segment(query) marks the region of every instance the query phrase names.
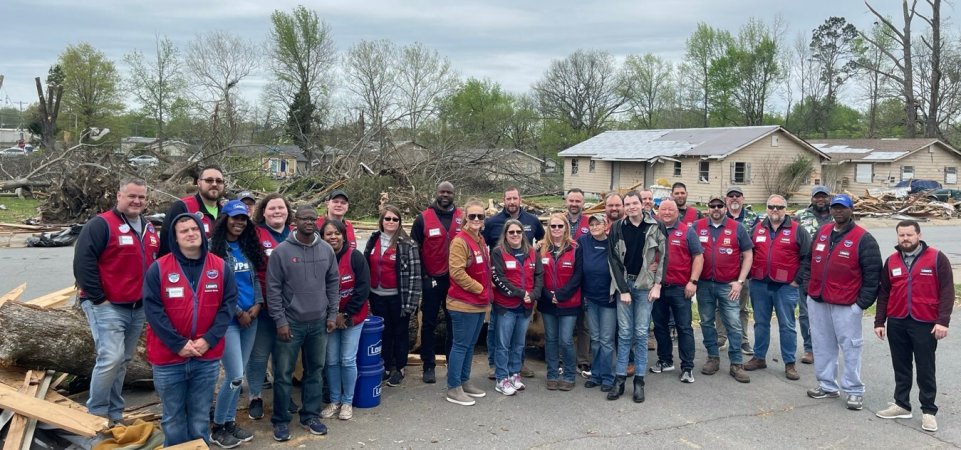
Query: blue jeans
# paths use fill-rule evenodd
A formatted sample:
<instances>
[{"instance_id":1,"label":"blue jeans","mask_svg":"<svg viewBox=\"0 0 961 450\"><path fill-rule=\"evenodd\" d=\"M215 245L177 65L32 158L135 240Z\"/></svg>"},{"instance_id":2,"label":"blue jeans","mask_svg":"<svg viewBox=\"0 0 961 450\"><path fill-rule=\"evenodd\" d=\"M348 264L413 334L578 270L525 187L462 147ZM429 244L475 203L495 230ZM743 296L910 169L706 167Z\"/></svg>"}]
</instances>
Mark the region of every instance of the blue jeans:
<instances>
[{"instance_id":1,"label":"blue jeans","mask_svg":"<svg viewBox=\"0 0 961 450\"><path fill-rule=\"evenodd\" d=\"M273 349L276 338L276 326L274 321L269 315L265 306L260 312L257 318L257 329L252 349L247 364L246 372L250 398L260 398L267 371L267 363Z\"/></svg>"},{"instance_id":2,"label":"blue jeans","mask_svg":"<svg viewBox=\"0 0 961 450\"><path fill-rule=\"evenodd\" d=\"M695 342L692 325L692 300L684 297L684 287L663 285L661 291L661 297L654 302L652 314L655 325L654 332L657 343L657 355L659 360L666 363L673 363L673 347L670 334L670 327L674 326L677 331L678 350L681 370L690 370L694 369Z\"/></svg>"},{"instance_id":3,"label":"blue jeans","mask_svg":"<svg viewBox=\"0 0 961 450\"><path fill-rule=\"evenodd\" d=\"M498 347L497 342L498 335L497 324L498 314L492 309L489 315L488 324L488 329L486 339L486 346L488 354L488 363L489 367L495 367L495 355Z\"/></svg>"},{"instance_id":4,"label":"blue jeans","mask_svg":"<svg viewBox=\"0 0 961 450\"><path fill-rule=\"evenodd\" d=\"M805 352L813 352L813 347L811 339L810 325L808 313L808 309L806 299L806 292L802 291L803 286L798 286L798 323L803 342L803 348Z\"/></svg>"},{"instance_id":5,"label":"blue jeans","mask_svg":"<svg viewBox=\"0 0 961 450\"><path fill-rule=\"evenodd\" d=\"M618 299L616 308L617 312L617 327L618 337L617 360L615 375L626 376L628 363L628 354L632 349L634 353L636 372L637 376L643 376L647 367L648 351L647 344L653 304L648 300L649 290L638 290L631 286L631 304L626 304Z\"/></svg>"},{"instance_id":6,"label":"blue jeans","mask_svg":"<svg viewBox=\"0 0 961 450\"><path fill-rule=\"evenodd\" d=\"M209 440L209 411L213 400L214 390L219 372L219 360L200 360L191 358L186 363L162 366L153 366L154 387L161 400L163 410L161 423L164 436L164 446L167 447L197 439Z\"/></svg>"},{"instance_id":7,"label":"blue jeans","mask_svg":"<svg viewBox=\"0 0 961 450\"><path fill-rule=\"evenodd\" d=\"M779 331L779 337L781 356L784 364L794 364L796 360L797 340L794 311L798 302L798 289L788 284L751 280L751 299L754 312L754 323L755 342L754 346L755 358L765 360L770 341L770 333L772 309L776 314Z\"/></svg>"},{"instance_id":8,"label":"blue jeans","mask_svg":"<svg viewBox=\"0 0 961 450\"><path fill-rule=\"evenodd\" d=\"M259 320L254 320L249 327L244 328L234 321L229 326L224 337L225 341L224 353L221 361L223 366L225 375L217 397L214 416L214 423L220 425L235 420L236 409L244 376L244 371L252 349L257 331Z\"/></svg>"},{"instance_id":9,"label":"blue jeans","mask_svg":"<svg viewBox=\"0 0 961 450\"><path fill-rule=\"evenodd\" d=\"M143 308L132 309L113 305L108 300L96 306L90 301L82 301L81 306L85 313L91 329L96 351L96 363L91 375L89 398L86 405L90 414L106 417L115 421L123 418L124 401L122 397L123 384L128 364L133 357L144 328L145 317Z\"/></svg>"},{"instance_id":10,"label":"blue jeans","mask_svg":"<svg viewBox=\"0 0 961 450\"><path fill-rule=\"evenodd\" d=\"M288 323L292 337L291 342L276 341L273 351L273 363L274 383L272 423L276 424L281 423L286 424L291 421L291 414L288 410L292 384L292 378L298 352L302 352L302 358L304 367L301 391L302 399L302 406L299 414L301 423L306 423L311 419L319 417L322 400L323 373L326 355L326 346L327 336L325 320L299 322L290 320Z\"/></svg>"},{"instance_id":11,"label":"blue jeans","mask_svg":"<svg viewBox=\"0 0 961 450\"><path fill-rule=\"evenodd\" d=\"M740 308L739 301L729 299L730 283L720 283L702 279L699 283L697 290L697 299L704 344L709 357L719 357L719 353L717 341L717 330L715 324L716 316L719 312L724 325L727 330L729 343L728 354L731 364L742 364L742 355L741 351L742 331L739 316Z\"/></svg>"},{"instance_id":12,"label":"blue jeans","mask_svg":"<svg viewBox=\"0 0 961 450\"><path fill-rule=\"evenodd\" d=\"M359 342L364 322L344 329L338 329L328 335L325 374L329 386L331 403L351 405L358 375L358 370L356 365Z\"/></svg>"},{"instance_id":13,"label":"blue jeans","mask_svg":"<svg viewBox=\"0 0 961 450\"><path fill-rule=\"evenodd\" d=\"M529 318L524 312L507 311L502 315L492 311L491 316L491 322L495 322L496 316L496 330L495 375L498 381L520 372L526 339L526 334L529 323Z\"/></svg>"},{"instance_id":14,"label":"blue jeans","mask_svg":"<svg viewBox=\"0 0 961 450\"><path fill-rule=\"evenodd\" d=\"M577 370L576 365L573 338L574 329L577 315L542 314L545 337L545 357L547 365L547 380L556 381L561 378L559 368L563 361L563 381L574 382Z\"/></svg>"},{"instance_id":15,"label":"blue jeans","mask_svg":"<svg viewBox=\"0 0 961 450\"><path fill-rule=\"evenodd\" d=\"M483 324L485 313L468 313L449 310L452 326L452 346L448 360L447 383L449 389L457 388L470 379L473 352Z\"/></svg>"},{"instance_id":16,"label":"blue jeans","mask_svg":"<svg viewBox=\"0 0 961 450\"><path fill-rule=\"evenodd\" d=\"M616 307L605 307L589 301L586 316L590 333L592 354L591 373L591 380L596 383L612 387L614 379L613 369L614 345L615 336L617 332L617 312Z\"/></svg>"}]
</instances>

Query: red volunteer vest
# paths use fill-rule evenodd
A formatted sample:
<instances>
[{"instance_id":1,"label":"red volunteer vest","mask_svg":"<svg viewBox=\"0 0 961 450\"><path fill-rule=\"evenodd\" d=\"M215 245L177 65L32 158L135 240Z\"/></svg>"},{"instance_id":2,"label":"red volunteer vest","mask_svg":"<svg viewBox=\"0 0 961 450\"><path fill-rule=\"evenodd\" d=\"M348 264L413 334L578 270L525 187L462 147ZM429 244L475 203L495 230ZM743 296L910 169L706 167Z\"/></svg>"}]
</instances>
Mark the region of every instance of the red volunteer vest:
<instances>
[{"instance_id":1,"label":"red volunteer vest","mask_svg":"<svg viewBox=\"0 0 961 450\"><path fill-rule=\"evenodd\" d=\"M685 286L691 279L693 258L688 247L687 234L689 227L684 222L678 221L674 227L668 231L667 239L668 251L668 264L666 269L665 284L680 286Z\"/></svg>"},{"instance_id":2,"label":"red volunteer vest","mask_svg":"<svg viewBox=\"0 0 961 450\"><path fill-rule=\"evenodd\" d=\"M700 279L723 283L728 283L737 280L740 274L741 259L737 231L741 225L736 221L726 217L716 243L712 238L710 230L710 218L702 218L695 223L695 227L698 238L704 249L704 264Z\"/></svg>"},{"instance_id":3,"label":"red volunteer vest","mask_svg":"<svg viewBox=\"0 0 961 450\"><path fill-rule=\"evenodd\" d=\"M461 231L454 237L459 238L465 241L469 249L470 254L468 258L466 271L469 276L483 285L483 291L479 294L469 293L458 284L452 280L448 293L449 297L477 306L486 306L491 303L492 294L490 260L488 248L482 237L480 245L469 235L467 231Z\"/></svg>"},{"instance_id":4,"label":"red volunteer vest","mask_svg":"<svg viewBox=\"0 0 961 450\"><path fill-rule=\"evenodd\" d=\"M858 252L860 240L866 232L862 227L855 225L832 250L830 243L831 233L834 226L831 222L821 227L813 244L811 255L811 275L807 294L815 298L820 298L830 304L850 305L855 303L862 283Z\"/></svg>"},{"instance_id":5,"label":"red volunteer vest","mask_svg":"<svg viewBox=\"0 0 961 450\"><path fill-rule=\"evenodd\" d=\"M536 269L536 254L534 250L530 249L527 257L522 264L513 255L508 252L500 252L504 263L504 273L507 280L513 285L525 291L529 291L533 289L534 283L534 273ZM505 308L514 309L522 305L527 309L532 309L534 303L524 303L522 298L505 296L500 290L494 289L494 303Z\"/></svg>"},{"instance_id":6,"label":"red volunteer vest","mask_svg":"<svg viewBox=\"0 0 961 450\"><path fill-rule=\"evenodd\" d=\"M934 323L938 317L939 295L939 282L937 269L938 250L928 247L916 258L910 270L906 266L899 251L892 254L888 260L888 276L891 283L891 288L887 306L887 316L893 318L905 318L909 315L916 320L923 322Z\"/></svg>"},{"instance_id":7,"label":"red volunteer vest","mask_svg":"<svg viewBox=\"0 0 961 450\"><path fill-rule=\"evenodd\" d=\"M224 261L215 255L208 253L198 285L196 294L192 289L178 262L173 254L168 254L157 260L160 277L160 295L164 305L164 311L178 334L189 339L197 339L203 337L213 323L223 300ZM154 365L167 365L185 363L188 359L178 355L179 349L174 350L167 347L152 331L148 324L146 342L148 361ZM220 339L215 347L211 347L199 360L217 360L221 358L226 339Z\"/></svg>"},{"instance_id":8,"label":"red volunteer vest","mask_svg":"<svg viewBox=\"0 0 961 450\"><path fill-rule=\"evenodd\" d=\"M350 263L351 259L351 254L356 250L350 249L341 256L339 262L339 273L340 279L339 288L340 292L339 311L343 313L344 309L354 293L355 275ZM368 314L369 306L369 301L365 299L361 308L358 312L351 316L352 324L357 325L363 323Z\"/></svg>"},{"instance_id":9,"label":"red volunteer vest","mask_svg":"<svg viewBox=\"0 0 961 450\"><path fill-rule=\"evenodd\" d=\"M698 219L697 215L698 211L693 206L689 206L685 209L685 213L683 217L681 217L680 222L682 222L689 226L693 226Z\"/></svg>"},{"instance_id":10,"label":"red volunteer vest","mask_svg":"<svg viewBox=\"0 0 961 450\"><path fill-rule=\"evenodd\" d=\"M159 238L152 224L147 222L142 238L113 210L98 215L107 222L109 235L106 246L97 262L101 285L107 300L113 303L134 303L142 298L143 277L150 265L155 261L159 246ZM146 221L145 217L140 220Z\"/></svg>"},{"instance_id":11,"label":"red volunteer vest","mask_svg":"<svg viewBox=\"0 0 961 450\"><path fill-rule=\"evenodd\" d=\"M351 249L356 249L357 245L354 230L352 224L349 220L345 219L344 218L343 222L346 228L346 236L344 236L345 242L347 242ZM318 217L316 223L317 231L321 232L326 221L326 217Z\"/></svg>"},{"instance_id":12,"label":"red volunteer vest","mask_svg":"<svg viewBox=\"0 0 961 450\"><path fill-rule=\"evenodd\" d=\"M266 225L258 225L256 228L258 239L265 251L266 258L264 262L262 270L257 271L256 275L262 291L263 297L266 301L267 296L266 275L266 269L269 258L273 250L276 249L279 244L274 238L272 234ZM265 300L262 307L267 308L267 303Z\"/></svg>"},{"instance_id":13,"label":"red volunteer vest","mask_svg":"<svg viewBox=\"0 0 961 450\"><path fill-rule=\"evenodd\" d=\"M550 291L554 291L567 284L574 274L575 258L575 247L573 246L565 251L556 261L550 253L541 257L541 260L545 275L544 280L544 289ZM557 307L567 309L581 306L581 293L579 288L572 297L565 301L558 300Z\"/></svg>"},{"instance_id":14,"label":"red volunteer vest","mask_svg":"<svg viewBox=\"0 0 961 450\"><path fill-rule=\"evenodd\" d=\"M571 231L572 239L576 241L580 237L590 233L589 226L589 219L586 215L582 214L580 219L578 223L573 226Z\"/></svg>"},{"instance_id":15,"label":"red volunteer vest","mask_svg":"<svg viewBox=\"0 0 961 450\"><path fill-rule=\"evenodd\" d=\"M442 276L448 273L448 262L450 242L454 236L461 232L462 218L463 213L459 208L455 209L449 230L443 227L433 208L432 207L425 210L422 214L424 225L424 234L423 243L420 248L422 262L427 274L431 276Z\"/></svg>"},{"instance_id":16,"label":"red volunteer vest","mask_svg":"<svg viewBox=\"0 0 961 450\"><path fill-rule=\"evenodd\" d=\"M380 243L377 242L372 250L368 259L368 263L370 267L371 281L371 286L376 288L389 289L394 289L398 288L398 275L396 245L388 249L382 255L380 252Z\"/></svg>"},{"instance_id":17,"label":"red volunteer vest","mask_svg":"<svg viewBox=\"0 0 961 450\"><path fill-rule=\"evenodd\" d=\"M775 282L782 283L792 283L800 267L800 255L797 237L798 223L792 220L789 228L782 227L775 232L771 232L761 221L755 229L752 238L754 242L753 259L750 275L752 279L764 281L768 278Z\"/></svg>"},{"instance_id":18,"label":"red volunteer vest","mask_svg":"<svg viewBox=\"0 0 961 450\"><path fill-rule=\"evenodd\" d=\"M195 214L201 221L205 235L208 239L210 237L213 231L213 222L209 216L203 212L207 210L205 209L201 210L201 206L198 202L196 196L188 196L180 199L185 205L189 214Z\"/></svg>"}]
</instances>

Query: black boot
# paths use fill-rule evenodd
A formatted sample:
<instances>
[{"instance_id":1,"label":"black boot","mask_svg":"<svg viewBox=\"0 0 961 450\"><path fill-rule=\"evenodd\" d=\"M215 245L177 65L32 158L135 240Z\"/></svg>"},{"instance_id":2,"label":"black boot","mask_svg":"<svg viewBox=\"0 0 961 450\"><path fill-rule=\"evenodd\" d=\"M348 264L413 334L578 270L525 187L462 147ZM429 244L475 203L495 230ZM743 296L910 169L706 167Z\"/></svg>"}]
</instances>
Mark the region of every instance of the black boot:
<instances>
[{"instance_id":1,"label":"black boot","mask_svg":"<svg viewBox=\"0 0 961 450\"><path fill-rule=\"evenodd\" d=\"M626 376L616 375L613 388L607 395L607 400L617 400L624 393L626 378Z\"/></svg>"},{"instance_id":2,"label":"black boot","mask_svg":"<svg viewBox=\"0 0 961 450\"><path fill-rule=\"evenodd\" d=\"M636 403L643 403L645 399L644 389L645 383L643 376L635 376L633 380L634 389L633 396L633 401Z\"/></svg>"}]
</instances>

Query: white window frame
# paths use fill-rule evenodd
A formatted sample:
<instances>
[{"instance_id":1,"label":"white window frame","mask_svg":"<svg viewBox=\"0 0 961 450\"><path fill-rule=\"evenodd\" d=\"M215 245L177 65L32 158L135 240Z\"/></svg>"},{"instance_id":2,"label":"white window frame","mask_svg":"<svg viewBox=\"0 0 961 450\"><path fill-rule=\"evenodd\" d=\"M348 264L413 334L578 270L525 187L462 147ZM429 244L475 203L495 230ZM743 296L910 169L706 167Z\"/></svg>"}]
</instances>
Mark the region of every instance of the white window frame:
<instances>
[{"instance_id":1,"label":"white window frame","mask_svg":"<svg viewBox=\"0 0 961 450\"><path fill-rule=\"evenodd\" d=\"M915 178L916 174L915 166L907 166L901 165L901 179L902 181Z\"/></svg>"},{"instance_id":2,"label":"white window frame","mask_svg":"<svg viewBox=\"0 0 961 450\"><path fill-rule=\"evenodd\" d=\"M571 161L571 175L577 175L579 167L579 162L577 158L572 158Z\"/></svg>"},{"instance_id":3,"label":"white window frame","mask_svg":"<svg viewBox=\"0 0 961 450\"><path fill-rule=\"evenodd\" d=\"M700 160L698 166L698 183L710 183L710 160Z\"/></svg>"},{"instance_id":4,"label":"white window frame","mask_svg":"<svg viewBox=\"0 0 961 450\"><path fill-rule=\"evenodd\" d=\"M949 166L944 167L944 184L958 184L958 180L957 167Z\"/></svg>"},{"instance_id":5,"label":"white window frame","mask_svg":"<svg viewBox=\"0 0 961 450\"><path fill-rule=\"evenodd\" d=\"M873 180L873 164L869 163L857 163L855 167L855 182L860 183L871 183ZM864 173L866 169L867 173Z\"/></svg>"},{"instance_id":6,"label":"white window frame","mask_svg":"<svg viewBox=\"0 0 961 450\"><path fill-rule=\"evenodd\" d=\"M681 177L682 175L682 162L680 161L674 161L673 166L673 176L676 177Z\"/></svg>"}]
</instances>

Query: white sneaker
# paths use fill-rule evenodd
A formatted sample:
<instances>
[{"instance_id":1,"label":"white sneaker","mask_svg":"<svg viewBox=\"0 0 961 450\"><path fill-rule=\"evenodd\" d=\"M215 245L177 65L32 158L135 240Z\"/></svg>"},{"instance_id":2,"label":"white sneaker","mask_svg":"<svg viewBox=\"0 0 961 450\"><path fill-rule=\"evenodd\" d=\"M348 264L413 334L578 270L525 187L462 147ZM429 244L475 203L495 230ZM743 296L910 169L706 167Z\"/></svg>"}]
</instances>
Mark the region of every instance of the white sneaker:
<instances>
[{"instance_id":1,"label":"white sneaker","mask_svg":"<svg viewBox=\"0 0 961 450\"><path fill-rule=\"evenodd\" d=\"M514 374L508 378L508 379L513 387L517 391L525 390L526 387L521 380L521 374Z\"/></svg>"},{"instance_id":2,"label":"white sneaker","mask_svg":"<svg viewBox=\"0 0 961 450\"><path fill-rule=\"evenodd\" d=\"M341 404L337 403L329 403L321 412L321 417L327 419L331 418L338 414L341 408Z\"/></svg>"},{"instance_id":3,"label":"white sneaker","mask_svg":"<svg viewBox=\"0 0 961 450\"><path fill-rule=\"evenodd\" d=\"M892 402L887 408L876 413L877 417L885 419L907 419L912 418L912 412Z\"/></svg>"},{"instance_id":4,"label":"white sneaker","mask_svg":"<svg viewBox=\"0 0 961 450\"><path fill-rule=\"evenodd\" d=\"M505 378L500 380L496 383L495 390L507 396L515 395L516 390L512 384L510 378Z\"/></svg>"},{"instance_id":5,"label":"white sneaker","mask_svg":"<svg viewBox=\"0 0 961 450\"><path fill-rule=\"evenodd\" d=\"M346 403L341 406L338 417L339 420L351 420L353 416L352 413L352 405Z\"/></svg>"},{"instance_id":6,"label":"white sneaker","mask_svg":"<svg viewBox=\"0 0 961 450\"><path fill-rule=\"evenodd\" d=\"M934 432L938 430L937 420L935 415L923 413L922 416L922 429L929 432Z\"/></svg>"}]
</instances>

